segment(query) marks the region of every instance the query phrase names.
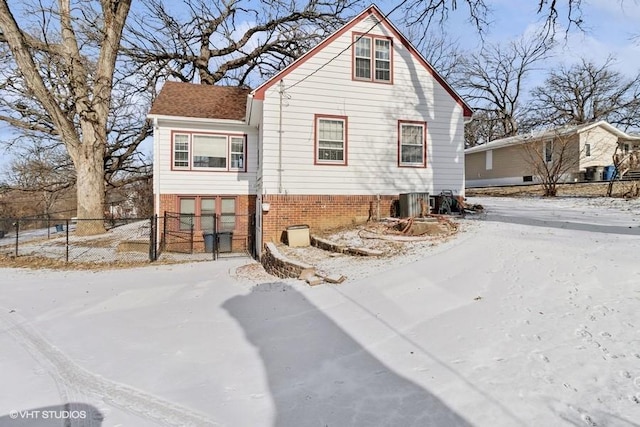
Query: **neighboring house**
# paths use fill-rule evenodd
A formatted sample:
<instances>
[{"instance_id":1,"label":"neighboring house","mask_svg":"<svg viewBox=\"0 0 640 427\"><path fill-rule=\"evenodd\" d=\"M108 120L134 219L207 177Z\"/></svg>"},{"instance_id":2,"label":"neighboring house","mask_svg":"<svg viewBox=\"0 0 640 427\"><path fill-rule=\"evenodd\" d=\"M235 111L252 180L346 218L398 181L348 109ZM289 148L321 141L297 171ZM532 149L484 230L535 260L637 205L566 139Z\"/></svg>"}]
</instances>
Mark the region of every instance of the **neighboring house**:
<instances>
[{"instance_id":1,"label":"neighboring house","mask_svg":"<svg viewBox=\"0 0 640 427\"><path fill-rule=\"evenodd\" d=\"M464 123L472 114L470 108L375 6L370 6L325 40L255 90L167 82L152 107L149 118L154 120L154 187L156 212L160 215L166 212L201 215L216 212L227 229L239 235L255 236L258 253L264 242L279 241L289 225L307 224L315 231L348 225L391 214L393 202L403 193L439 194L443 190L451 190L459 196L464 196Z\"/></svg>"},{"instance_id":2,"label":"neighboring house","mask_svg":"<svg viewBox=\"0 0 640 427\"><path fill-rule=\"evenodd\" d=\"M570 182L590 180L602 180L605 167L614 165L613 156L616 152L624 154L640 149L640 137L627 134L604 121L599 121L594 123L557 128L535 133L519 135L492 141L486 144L465 149L465 172L467 188L489 186L528 184L540 182L535 170L535 160L531 154L535 150L544 161L550 163L555 162L563 149L564 165L560 182Z\"/></svg>"}]
</instances>

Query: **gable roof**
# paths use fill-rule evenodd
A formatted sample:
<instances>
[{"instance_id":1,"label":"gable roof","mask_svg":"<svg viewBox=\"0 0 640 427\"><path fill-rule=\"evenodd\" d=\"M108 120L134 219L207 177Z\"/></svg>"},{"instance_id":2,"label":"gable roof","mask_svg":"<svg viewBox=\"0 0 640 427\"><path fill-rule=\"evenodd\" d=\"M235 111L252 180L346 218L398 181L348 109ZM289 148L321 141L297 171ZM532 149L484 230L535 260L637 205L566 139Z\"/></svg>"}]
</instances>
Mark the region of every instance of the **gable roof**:
<instances>
[{"instance_id":1,"label":"gable roof","mask_svg":"<svg viewBox=\"0 0 640 427\"><path fill-rule=\"evenodd\" d=\"M244 120L246 113L246 107L247 99L250 89L235 87L196 84L179 82L166 81L158 96L153 103L149 113L150 116L170 116L200 118L236 120Z\"/></svg>"},{"instance_id":2,"label":"gable roof","mask_svg":"<svg viewBox=\"0 0 640 427\"><path fill-rule=\"evenodd\" d=\"M636 139L640 140L640 137L630 135L622 131L605 121L599 121L597 122L579 125L565 126L549 129L533 133L522 134L496 140L480 145L465 149L465 154L469 154L473 153L486 151L507 146L513 146L523 144L527 142L552 138L560 136L568 136L582 133L597 127L600 127L615 135L619 138L632 140Z\"/></svg>"},{"instance_id":3,"label":"gable roof","mask_svg":"<svg viewBox=\"0 0 640 427\"><path fill-rule=\"evenodd\" d=\"M265 92L268 89L307 60L312 57L327 45L348 31L360 22L372 15L393 34L435 79L463 109L463 113L464 117L471 117L473 112L470 107L461 97L429 63L407 39L399 31L387 18L376 5L371 5L327 38L265 82L253 91L254 98L258 100L264 100Z\"/></svg>"}]
</instances>

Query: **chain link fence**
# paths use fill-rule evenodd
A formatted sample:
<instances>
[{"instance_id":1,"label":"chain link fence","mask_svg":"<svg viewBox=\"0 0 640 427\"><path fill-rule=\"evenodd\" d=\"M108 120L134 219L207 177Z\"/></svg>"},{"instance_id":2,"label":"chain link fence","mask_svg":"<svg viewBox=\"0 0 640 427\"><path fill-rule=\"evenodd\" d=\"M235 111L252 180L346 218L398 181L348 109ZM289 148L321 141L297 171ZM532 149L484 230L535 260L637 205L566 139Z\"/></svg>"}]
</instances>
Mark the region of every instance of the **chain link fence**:
<instances>
[{"instance_id":1,"label":"chain link fence","mask_svg":"<svg viewBox=\"0 0 640 427\"><path fill-rule=\"evenodd\" d=\"M0 219L0 255L7 257L28 257L61 261L68 263L97 264L141 264L160 260L166 262L181 262L217 259L220 255L235 254L255 255L253 215L235 216L232 222L217 215L199 216L171 213L166 213L163 217L90 219L33 217L14 219ZM77 229L89 229L93 227L107 232L84 236Z\"/></svg>"}]
</instances>

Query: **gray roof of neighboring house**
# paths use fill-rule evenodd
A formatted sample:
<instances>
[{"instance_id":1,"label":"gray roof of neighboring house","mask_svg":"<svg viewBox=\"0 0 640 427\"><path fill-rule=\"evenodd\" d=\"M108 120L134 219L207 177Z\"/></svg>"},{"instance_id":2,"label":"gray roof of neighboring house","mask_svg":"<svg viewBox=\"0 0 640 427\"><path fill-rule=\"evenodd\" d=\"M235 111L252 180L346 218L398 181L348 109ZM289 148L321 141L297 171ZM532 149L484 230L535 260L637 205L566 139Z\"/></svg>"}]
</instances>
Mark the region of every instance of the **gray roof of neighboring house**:
<instances>
[{"instance_id":1,"label":"gray roof of neighboring house","mask_svg":"<svg viewBox=\"0 0 640 427\"><path fill-rule=\"evenodd\" d=\"M579 125L564 126L531 133L523 134L496 140L480 145L465 149L465 154L469 154L473 153L486 151L507 146L519 145L526 142L553 138L557 136L564 136L581 133L597 127L601 127L610 132L623 139L633 140L635 139L640 140L640 136L628 134L618 129L605 121L600 121L592 123Z\"/></svg>"}]
</instances>

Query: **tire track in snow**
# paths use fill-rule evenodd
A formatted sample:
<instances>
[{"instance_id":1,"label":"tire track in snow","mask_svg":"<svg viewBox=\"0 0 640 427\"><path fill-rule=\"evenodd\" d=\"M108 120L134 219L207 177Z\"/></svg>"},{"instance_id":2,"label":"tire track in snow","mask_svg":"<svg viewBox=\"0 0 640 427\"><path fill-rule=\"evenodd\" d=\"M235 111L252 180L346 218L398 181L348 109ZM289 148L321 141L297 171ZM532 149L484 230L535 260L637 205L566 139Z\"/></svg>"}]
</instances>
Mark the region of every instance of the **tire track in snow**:
<instances>
[{"instance_id":1,"label":"tire track in snow","mask_svg":"<svg viewBox=\"0 0 640 427\"><path fill-rule=\"evenodd\" d=\"M8 316L9 310L0 307L0 322L2 329L8 333L41 365L54 380L62 398L68 402L86 400L86 396L94 396L106 403L146 419L154 420L166 425L185 426L220 426L205 415L190 409L136 389L127 385L106 379L83 368L46 340L22 318L18 317L15 312Z\"/></svg>"}]
</instances>

